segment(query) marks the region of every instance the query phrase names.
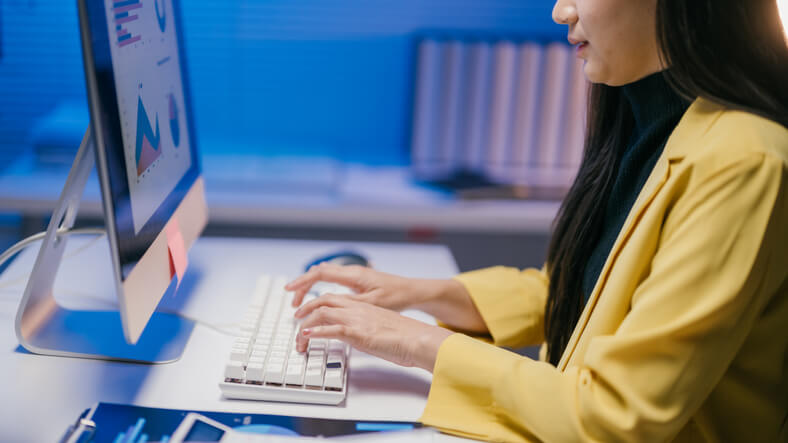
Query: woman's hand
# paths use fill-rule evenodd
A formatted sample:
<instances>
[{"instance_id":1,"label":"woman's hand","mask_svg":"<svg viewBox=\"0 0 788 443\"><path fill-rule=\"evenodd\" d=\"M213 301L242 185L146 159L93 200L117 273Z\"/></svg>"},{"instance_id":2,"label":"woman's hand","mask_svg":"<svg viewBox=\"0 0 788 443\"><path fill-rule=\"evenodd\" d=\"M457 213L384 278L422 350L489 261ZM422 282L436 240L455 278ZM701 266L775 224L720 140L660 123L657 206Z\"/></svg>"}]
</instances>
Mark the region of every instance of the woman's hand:
<instances>
[{"instance_id":1,"label":"woman's hand","mask_svg":"<svg viewBox=\"0 0 788 443\"><path fill-rule=\"evenodd\" d=\"M306 351L309 339L318 338L338 339L362 351L403 366L416 366L432 372L440 345L452 332L443 328L431 325L403 316L396 312L343 296L326 295L309 302L296 311L295 316L302 319L301 328L297 336L296 349L301 352Z\"/></svg>"},{"instance_id":2,"label":"woman's hand","mask_svg":"<svg viewBox=\"0 0 788 443\"><path fill-rule=\"evenodd\" d=\"M430 289L419 285L417 280L388 274L366 267L354 265L344 266L324 262L309 269L306 273L287 285L285 289L289 291L294 291L293 306L297 307L302 303L305 296L314 284L320 281L340 284L354 290L356 294L346 295L346 297L376 305L390 310L399 311L412 307L430 296L426 292Z\"/></svg>"},{"instance_id":3,"label":"woman's hand","mask_svg":"<svg viewBox=\"0 0 788 443\"><path fill-rule=\"evenodd\" d=\"M488 328L464 286L453 279L421 279L407 278L381 272L367 267L357 266L341 266L324 262L309 269L306 273L284 287L289 291L294 291L293 307L300 306L305 296L313 285L320 281L340 284L354 290L355 294L342 296L353 300L361 301L390 310L399 311L410 308L422 310L454 328L474 333L488 333Z\"/></svg>"}]
</instances>

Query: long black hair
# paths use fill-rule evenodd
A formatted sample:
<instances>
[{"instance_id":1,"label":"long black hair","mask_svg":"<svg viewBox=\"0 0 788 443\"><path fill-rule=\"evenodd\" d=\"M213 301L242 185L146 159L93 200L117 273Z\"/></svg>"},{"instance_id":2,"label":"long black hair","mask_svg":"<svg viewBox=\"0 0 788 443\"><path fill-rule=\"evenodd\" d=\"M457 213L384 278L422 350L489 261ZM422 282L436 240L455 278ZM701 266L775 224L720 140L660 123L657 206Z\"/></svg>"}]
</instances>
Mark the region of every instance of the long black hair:
<instances>
[{"instance_id":1,"label":"long black hair","mask_svg":"<svg viewBox=\"0 0 788 443\"><path fill-rule=\"evenodd\" d=\"M690 100L703 97L730 107L758 114L788 127L788 41L780 21L776 0L657 0L656 29L659 52L664 66L668 67L663 73L668 83L681 95ZM549 278L549 291L545 311L545 335L548 348L548 359L554 366L558 364L582 312L584 297L581 284L587 260L600 236L607 196L612 188L619 157L635 122L632 112L620 89L595 83L589 90L588 119L583 159L575 180L563 202L555 221L546 259Z\"/></svg>"}]
</instances>

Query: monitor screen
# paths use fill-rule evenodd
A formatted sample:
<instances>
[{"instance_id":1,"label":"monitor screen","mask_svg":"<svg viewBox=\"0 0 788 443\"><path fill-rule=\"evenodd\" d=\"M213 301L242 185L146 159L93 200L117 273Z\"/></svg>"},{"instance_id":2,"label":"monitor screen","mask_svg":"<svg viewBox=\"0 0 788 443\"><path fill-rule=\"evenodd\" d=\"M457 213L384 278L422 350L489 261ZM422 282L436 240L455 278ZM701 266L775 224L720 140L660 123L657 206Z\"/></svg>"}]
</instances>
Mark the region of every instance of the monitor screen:
<instances>
[{"instance_id":1,"label":"monitor screen","mask_svg":"<svg viewBox=\"0 0 788 443\"><path fill-rule=\"evenodd\" d=\"M136 236L172 191L191 166L190 137L185 129L184 96L181 75L181 61L179 56L176 29L170 0L104 0L105 4L117 99L130 204L133 232Z\"/></svg>"},{"instance_id":2,"label":"monitor screen","mask_svg":"<svg viewBox=\"0 0 788 443\"><path fill-rule=\"evenodd\" d=\"M175 0L103 0L95 2L84 2L90 33L92 57L85 57L95 65L86 67L86 71L95 73L96 94L91 94L93 111L99 110L98 138L102 141L97 144L99 171L107 176L102 191L110 193L111 215L120 259L121 278L125 278L165 225L199 174L196 143L191 116L182 37L179 19L179 2ZM94 111L94 125L97 118Z\"/></svg>"}]
</instances>

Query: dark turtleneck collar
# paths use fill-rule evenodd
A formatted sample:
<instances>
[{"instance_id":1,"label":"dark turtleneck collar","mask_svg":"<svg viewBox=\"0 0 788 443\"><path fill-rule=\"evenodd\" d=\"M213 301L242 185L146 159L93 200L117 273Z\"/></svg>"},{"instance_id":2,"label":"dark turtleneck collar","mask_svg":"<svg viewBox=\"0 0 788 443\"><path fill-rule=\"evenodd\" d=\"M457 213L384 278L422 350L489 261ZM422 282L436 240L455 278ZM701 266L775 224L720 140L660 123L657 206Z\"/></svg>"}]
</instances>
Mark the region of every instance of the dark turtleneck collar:
<instances>
[{"instance_id":1,"label":"dark turtleneck collar","mask_svg":"<svg viewBox=\"0 0 788 443\"><path fill-rule=\"evenodd\" d=\"M652 125L657 124L668 116L673 116L678 113L682 113L688 108L688 102L680 96L670 87L662 71L647 76L632 83L622 86L621 89L632 109L635 120L635 133L640 134L649 129Z\"/></svg>"},{"instance_id":2,"label":"dark turtleneck collar","mask_svg":"<svg viewBox=\"0 0 788 443\"><path fill-rule=\"evenodd\" d=\"M663 150L668 138L689 106L689 102L680 97L667 83L662 72L658 72L620 88L631 106L635 121L635 125L626 143L621 147L616 163L614 183L605 206L601 229L596 240L596 244L588 258L582 282L584 294L587 301L616 239L637 197Z\"/></svg>"}]
</instances>

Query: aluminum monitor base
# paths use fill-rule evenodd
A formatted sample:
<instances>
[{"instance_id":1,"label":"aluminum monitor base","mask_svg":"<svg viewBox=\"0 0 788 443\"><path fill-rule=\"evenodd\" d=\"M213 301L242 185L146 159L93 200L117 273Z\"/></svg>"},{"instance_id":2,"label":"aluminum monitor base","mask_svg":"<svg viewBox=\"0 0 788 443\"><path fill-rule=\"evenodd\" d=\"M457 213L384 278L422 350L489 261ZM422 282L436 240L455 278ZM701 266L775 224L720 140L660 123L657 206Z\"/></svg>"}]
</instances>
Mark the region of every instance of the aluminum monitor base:
<instances>
[{"instance_id":1,"label":"aluminum monitor base","mask_svg":"<svg viewBox=\"0 0 788 443\"><path fill-rule=\"evenodd\" d=\"M67 237L61 233L73 226L86 182L94 165L95 149L89 127L83 140L56 207L54 211L17 313L15 327L18 340L25 349L36 354L137 362L142 363L163 363L175 361L181 356L193 329L194 323L177 315L155 312L136 344L131 345L125 339L119 311L87 311L66 309L58 305L53 294L54 281L65 249Z\"/></svg>"}]
</instances>

